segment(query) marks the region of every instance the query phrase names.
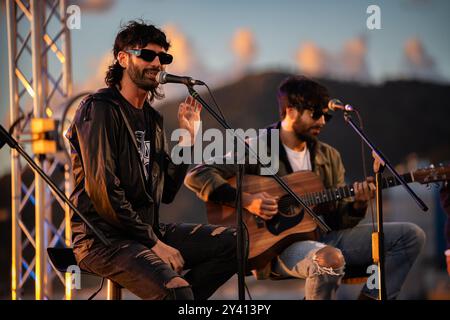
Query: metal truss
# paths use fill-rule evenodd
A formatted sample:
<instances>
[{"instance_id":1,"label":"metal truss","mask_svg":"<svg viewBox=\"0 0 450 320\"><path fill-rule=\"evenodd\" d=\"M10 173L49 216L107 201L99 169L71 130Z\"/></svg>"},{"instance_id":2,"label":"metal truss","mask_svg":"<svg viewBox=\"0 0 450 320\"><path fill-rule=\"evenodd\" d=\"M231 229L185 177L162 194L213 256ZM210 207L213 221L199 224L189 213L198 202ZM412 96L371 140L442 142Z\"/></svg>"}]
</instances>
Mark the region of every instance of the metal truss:
<instances>
[{"instance_id":1,"label":"metal truss","mask_svg":"<svg viewBox=\"0 0 450 320\"><path fill-rule=\"evenodd\" d=\"M14 128L13 135L31 153L30 123L32 118L55 118L60 104L71 96L72 86L70 32L66 24L66 0L6 0L7 13L10 89L10 120ZM41 177L34 173L30 174L30 168L22 162L17 152L13 150L11 154L12 216L12 300L30 298L28 289L34 282L35 300L54 298L53 290L59 281L65 286L65 299L71 299L71 275L62 275L53 269L47 258L46 248L50 246L71 246L70 216L68 207L58 199L46 185ZM56 154L34 155L34 159L68 196L72 188L67 158ZM29 216L34 207L34 220Z\"/></svg>"}]
</instances>

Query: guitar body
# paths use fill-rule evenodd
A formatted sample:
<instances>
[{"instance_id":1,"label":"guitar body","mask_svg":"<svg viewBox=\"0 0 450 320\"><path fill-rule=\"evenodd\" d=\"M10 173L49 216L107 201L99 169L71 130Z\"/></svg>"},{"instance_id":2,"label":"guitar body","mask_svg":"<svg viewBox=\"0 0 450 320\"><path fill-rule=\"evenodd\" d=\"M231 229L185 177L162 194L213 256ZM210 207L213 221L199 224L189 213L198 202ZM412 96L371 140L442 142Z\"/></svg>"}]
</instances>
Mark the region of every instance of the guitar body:
<instances>
[{"instance_id":1,"label":"guitar body","mask_svg":"<svg viewBox=\"0 0 450 320\"><path fill-rule=\"evenodd\" d=\"M309 240L315 239L317 225L309 215L303 209L296 205L290 205L282 206L283 201L283 197L286 193L273 178L264 176L259 176L245 175L243 183L243 191L250 193L266 192L272 195L280 197L279 204L280 209L277 215L270 220L265 221L244 209L243 212L243 219L248 231L249 237L249 259L248 264L250 269L256 269L261 268L265 265L273 258L278 255L288 246L296 241ZM282 178L297 195L319 191L323 189L323 185L319 177L311 171L300 171L286 176ZM208 223L215 224L236 226L236 219L235 208L218 204L206 202ZM236 186L235 177L228 181L231 185Z\"/></svg>"},{"instance_id":2,"label":"guitar body","mask_svg":"<svg viewBox=\"0 0 450 320\"><path fill-rule=\"evenodd\" d=\"M265 221L243 209L243 219L249 233L249 258L248 265L249 269L256 269L263 268L273 258L278 255L288 246L296 241L313 240L317 238L317 226L315 222L293 198L284 191L273 178L267 176L245 175L243 183L243 191L250 193L266 192L274 196L278 196L278 212L272 219ZM316 206L354 196L354 188L350 185L325 190L319 177L311 171L300 171L281 177L296 195L300 197L313 211ZM431 166L427 169L421 169L401 175L406 183L416 182L426 184L450 179L450 166L441 165L437 167ZM235 208L218 204L206 202L208 223L215 224L236 226ZM395 177L388 177L383 179L380 187L385 188L397 186L401 183ZM236 182L234 178L228 181L231 185L236 186Z\"/></svg>"}]
</instances>

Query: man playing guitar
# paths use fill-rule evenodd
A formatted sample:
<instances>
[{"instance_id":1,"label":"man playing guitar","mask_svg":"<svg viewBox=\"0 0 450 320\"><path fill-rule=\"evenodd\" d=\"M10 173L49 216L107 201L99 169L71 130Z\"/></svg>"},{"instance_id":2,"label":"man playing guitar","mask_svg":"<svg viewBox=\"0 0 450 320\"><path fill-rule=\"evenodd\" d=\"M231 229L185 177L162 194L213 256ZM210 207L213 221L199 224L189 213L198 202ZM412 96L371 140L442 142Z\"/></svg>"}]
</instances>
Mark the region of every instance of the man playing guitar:
<instances>
[{"instance_id":1,"label":"man playing guitar","mask_svg":"<svg viewBox=\"0 0 450 320\"><path fill-rule=\"evenodd\" d=\"M368 204L368 200L374 196L375 187L371 177L367 181L354 183L352 190L354 197L333 202L333 208L319 211L325 221L332 229L328 234L321 233L313 240L297 241L284 248L279 254L258 271L260 278L274 277L279 278L289 277L305 279L305 299L333 299L344 273L346 266L361 266L366 267L372 264L372 254L371 237L373 226L369 224L357 224L364 218ZM279 87L278 98L281 121L267 128L268 135L272 129L280 129L279 176L285 176L294 172L305 171L314 172L319 177L325 188L337 188L345 185L344 175L345 171L339 152L332 147L318 140L318 135L329 119L328 108L329 95L327 89L318 83L307 78L299 76L293 76L284 80ZM387 278L387 291L388 299L395 299L399 293L408 273L425 243L425 234L418 226L411 223L384 223L385 241L385 267ZM190 171L185 180L186 186L196 193L202 200L232 206L236 196L236 189L227 182L236 174L236 166L228 164L202 164ZM252 192L243 192L243 205L246 210L267 223L279 213L280 198L268 192ZM378 294L377 288L369 288L366 283L359 298L377 299ZM259 175L260 166L246 164L245 173Z\"/></svg>"}]
</instances>

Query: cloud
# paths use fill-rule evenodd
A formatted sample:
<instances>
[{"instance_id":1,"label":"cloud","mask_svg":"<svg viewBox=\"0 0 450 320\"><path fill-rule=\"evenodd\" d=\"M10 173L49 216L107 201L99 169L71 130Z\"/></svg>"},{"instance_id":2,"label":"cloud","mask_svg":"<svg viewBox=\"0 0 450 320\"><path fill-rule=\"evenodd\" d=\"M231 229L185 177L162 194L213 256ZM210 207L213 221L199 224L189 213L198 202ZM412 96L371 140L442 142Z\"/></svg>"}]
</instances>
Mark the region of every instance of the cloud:
<instances>
[{"instance_id":1,"label":"cloud","mask_svg":"<svg viewBox=\"0 0 450 320\"><path fill-rule=\"evenodd\" d=\"M249 64L253 61L257 53L257 48L254 33L250 29L246 28L239 28L234 34L232 40L232 44L231 42L233 52L237 59L239 64L245 64L243 65Z\"/></svg>"},{"instance_id":2,"label":"cloud","mask_svg":"<svg viewBox=\"0 0 450 320\"><path fill-rule=\"evenodd\" d=\"M75 5L79 6L82 11L87 11L91 12L100 13L108 10L115 5L116 1L117 0L70 0L68 4L69 5Z\"/></svg>"},{"instance_id":3,"label":"cloud","mask_svg":"<svg viewBox=\"0 0 450 320\"><path fill-rule=\"evenodd\" d=\"M433 57L429 55L422 42L419 38L413 37L405 42L403 50L404 55L403 58L403 69L404 76L411 78L423 79L430 80L437 80L441 78L437 70L435 61L434 61Z\"/></svg>"},{"instance_id":4,"label":"cloud","mask_svg":"<svg viewBox=\"0 0 450 320\"><path fill-rule=\"evenodd\" d=\"M296 62L299 69L304 74L315 77L328 77L347 80L351 80L366 81L370 79L367 63L367 42L365 37L361 36L347 40L344 44L342 48L339 52L334 53L320 47L312 41L303 42L297 50L295 57Z\"/></svg>"},{"instance_id":5,"label":"cloud","mask_svg":"<svg viewBox=\"0 0 450 320\"><path fill-rule=\"evenodd\" d=\"M347 80L367 82L371 80L367 59L368 47L368 42L366 37L363 35L346 40L338 52L332 52L320 47L315 43L311 41L304 42L299 47L296 53L296 63L300 71L307 75L315 77L327 77L342 80ZM405 41L403 49L403 55L402 62L398 76L405 78L429 80L438 81L442 80L442 76L439 72L434 58L430 55L419 38L413 37Z\"/></svg>"},{"instance_id":6,"label":"cloud","mask_svg":"<svg viewBox=\"0 0 450 320\"><path fill-rule=\"evenodd\" d=\"M328 76L330 73L330 57L328 53L323 49L319 47L312 41L308 41L301 44L297 51L296 56L296 61L298 66L302 73L310 76L319 77Z\"/></svg>"},{"instance_id":7,"label":"cloud","mask_svg":"<svg viewBox=\"0 0 450 320\"><path fill-rule=\"evenodd\" d=\"M369 80L369 73L367 63L367 41L364 36L360 36L346 41L339 57L339 61L338 66L339 67L338 74L339 77L350 80Z\"/></svg>"},{"instance_id":8,"label":"cloud","mask_svg":"<svg viewBox=\"0 0 450 320\"><path fill-rule=\"evenodd\" d=\"M79 93L77 92L90 91L95 91L100 88L106 86L104 81L106 73L108 66L112 63L113 59L113 54L109 51L98 57L94 58L89 62L90 70L94 70L92 74L88 78L88 79L79 84L75 84L75 88L74 92Z\"/></svg>"},{"instance_id":9,"label":"cloud","mask_svg":"<svg viewBox=\"0 0 450 320\"><path fill-rule=\"evenodd\" d=\"M182 74L186 74L192 71L198 71L201 66L199 60L196 55L193 48L192 43L187 37L175 24L169 24L162 27L171 45L169 51L174 57L174 62L167 67L167 71L173 73Z\"/></svg>"},{"instance_id":10,"label":"cloud","mask_svg":"<svg viewBox=\"0 0 450 320\"><path fill-rule=\"evenodd\" d=\"M404 52L406 60L411 66L422 68L429 68L434 66L434 62L431 57L427 53L420 39L416 38L409 38L405 43L404 48Z\"/></svg>"}]
</instances>

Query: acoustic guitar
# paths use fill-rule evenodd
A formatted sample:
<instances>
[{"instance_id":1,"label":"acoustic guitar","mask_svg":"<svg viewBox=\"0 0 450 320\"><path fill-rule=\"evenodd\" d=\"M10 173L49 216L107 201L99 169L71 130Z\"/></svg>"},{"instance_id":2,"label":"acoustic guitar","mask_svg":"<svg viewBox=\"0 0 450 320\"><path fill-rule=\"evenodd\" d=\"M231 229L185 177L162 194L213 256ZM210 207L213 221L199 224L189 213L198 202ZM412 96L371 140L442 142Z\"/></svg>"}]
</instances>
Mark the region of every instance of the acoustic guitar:
<instances>
[{"instance_id":1,"label":"acoustic guitar","mask_svg":"<svg viewBox=\"0 0 450 320\"><path fill-rule=\"evenodd\" d=\"M245 175L243 182L243 192L253 193L266 192L274 196L278 196L278 213L269 220L264 220L243 209L243 220L248 231L249 240L248 268L253 269L262 268L273 258L281 253L286 247L295 242L314 238L317 227L315 222L295 200L282 189L274 179L269 176ZM352 185L329 189L324 189L322 181L316 174L310 171L300 171L281 177L299 197L313 210L317 209L319 205L331 203L354 196L354 191ZM442 166L422 169L402 175L407 183L417 182L423 184L446 180L450 180L450 166ZM212 224L229 225L236 226L235 208L211 202L206 202L208 222ZM394 177L383 178L382 187L387 188L397 186L401 183ZM228 181L232 186L236 186L236 180L233 178Z\"/></svg>"}]
</instances>

